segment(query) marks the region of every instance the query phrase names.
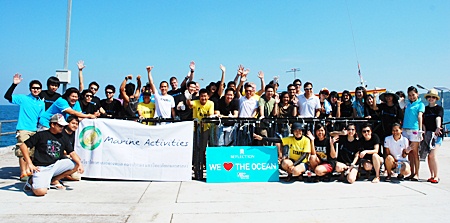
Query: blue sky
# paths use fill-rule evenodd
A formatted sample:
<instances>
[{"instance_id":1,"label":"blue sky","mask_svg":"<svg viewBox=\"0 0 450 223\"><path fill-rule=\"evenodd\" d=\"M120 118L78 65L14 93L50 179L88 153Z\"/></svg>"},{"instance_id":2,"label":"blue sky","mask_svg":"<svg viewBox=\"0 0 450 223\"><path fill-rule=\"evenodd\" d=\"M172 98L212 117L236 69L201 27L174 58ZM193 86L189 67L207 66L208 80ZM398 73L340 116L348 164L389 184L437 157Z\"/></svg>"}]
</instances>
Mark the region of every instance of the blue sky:
<instances>
[{"instance_id":1,"label":"blue sky","mask_svg":"<svg viewBox=\"0 0 450 223\"><path fill-rule=\"evenodd\" d=\"M450 1L414 1L410 0L388 1L358 1L354 0L318 1L160 1L73 0L69 62L69 68L72 72L72 86L78 86L76 61L84 59L86 66L84 73L86 84L93 80L99 82L102 90L108 83L118 86L127 74L146 75L145 68L148 64L155 66L153 73L156 82L168 80L171 75L181 79L187 74L189 62L193 59L197 65L195 77L203 86L220 78L220 63L227 67L226 81L233 80L238 65L242 64L251 70L249 80L258 83L257 71L265 71L267 83L274 76L279 75L282 89L294 79L294 74L285 72L291 68L301 68L297 75L303 82L309 81L313 82L316 94L323 87L334 90L354 89L358 84L356 48L362 74L369 88L381 87L393 90L405 90L409 86L419 83L426 87L439 86L450 86ZM28 93L27 85L31 79L40 79L44 84L47 78L63 67L67 1L14 1L0 0L0 70L1 80L0 91L2 96L10 85L14 73L18 72L23 75L24 81L14 93ZM7 104L6 100L2 98L0 104ZM104 98L103 90L98 94ZM353 28L355 43L352 37Z\"/></svg>"}]
</instances>

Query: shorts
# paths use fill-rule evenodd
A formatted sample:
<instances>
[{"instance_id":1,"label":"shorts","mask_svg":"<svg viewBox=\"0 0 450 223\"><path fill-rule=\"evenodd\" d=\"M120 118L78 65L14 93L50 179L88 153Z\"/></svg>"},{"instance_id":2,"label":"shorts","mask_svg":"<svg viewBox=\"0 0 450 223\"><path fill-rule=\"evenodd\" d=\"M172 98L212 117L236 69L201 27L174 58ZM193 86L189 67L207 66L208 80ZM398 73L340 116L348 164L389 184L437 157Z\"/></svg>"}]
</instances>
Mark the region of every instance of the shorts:
<instances>
[{"instance_id":1,"label":"shorts","mask_svg":"<svg viewBox=\"0 0 450 223\"><path fill-rule=\"evenodd\" d=\"M15 154L18 158L22 158L23 156L22 152L20 149L20 145L22 144L28 139L36 133L36 132L29 131L25 130L20 130L16 131L16 137L17 141L15 149ZM28 150L30 157L33 157L34 155L34 147L30 148L28 148Z\"/></svg>"},{"instance_id":2,"label":"shorts","mask_svg":"<svg viewBox=\"0 0 450 223\"><path fill-rule=\"evenodd\" d=\"M442 145L443 137L440 137L440 136L436 138L434 144L437 145L441 146ZM433 149L435 149L435 147L430 148Z\"/></svg>"},{"instance_id":3,"label":"shorts","mask_svg":"<svg viewBox=\"0 0 450 223\"><path fill-rule=\"evenodd\" d=\"M403 129L402 135L407 138L410 142L420 142L422 139L421 132L420 134L418 130L407 129Z\"/></svg>"},{"instance_id":4,"label":"shorts","mask_svg":"<svg viewBox=\"0 0 450 223\"><path fill-rule=\"evenodd\" d=\"M62 159L57 161L53 164L46 166L38 166L39 170L39 172L35 171L33 174L32 179L33 179L32 184L33 189L48 188L50 187L51 179L55 176L59 175L69 170L71 170L75 168L75 164L72 160L68 159Z\"/></svg>"},{"instance_id":5,"label":"shorts","mask_svg":"<svg viewBox=\"0 0 450 223\"><path fill-rule=\"evenodd\" d=\"M308 170L309 169L309 165L306 163L301 162L296 165L294 166L297 166L303 164L304 164L305 170ZM288 159L291 160L294 164L296 161L290 158Z\"/></svg>"},{"instance_id":6,"label":"shorts","mask_svg":"<svg viewBox=\"0 0 450 223\"><path fill-rule=\"evenodd\" d=\"M318 165L318 166L322 166L325 167L325 168L327 172L327 173L331 173L334 169L331 164L330 164L326 162L323 163Z\"/></svg>"}]
</instances>

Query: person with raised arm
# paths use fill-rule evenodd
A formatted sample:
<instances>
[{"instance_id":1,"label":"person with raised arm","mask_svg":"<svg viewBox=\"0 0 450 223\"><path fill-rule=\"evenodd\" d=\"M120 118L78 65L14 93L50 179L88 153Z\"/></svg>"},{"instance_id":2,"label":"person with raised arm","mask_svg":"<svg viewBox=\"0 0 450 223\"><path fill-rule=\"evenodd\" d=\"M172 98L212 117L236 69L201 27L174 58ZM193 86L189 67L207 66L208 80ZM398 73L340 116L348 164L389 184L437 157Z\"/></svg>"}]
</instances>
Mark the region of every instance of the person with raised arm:
<instances>
[{"instance_id":1,"label":"person with raised arm","mask_svg":"<svg viewBox=\"0 0 450 223\"><path fill-rule=\"evenodd\" d=\"M125 79L122 82L120 88L120 97L123 101L123 115L127 117L131 117L133 118L137 117L137 106L139 102L140 91L141 87L141 77L139 74L136 78L137 82L137 88L135 88L135 86L132 82L128 83L127 84L128 80L132 80L133 76L131 74L126 76L125 75Z\"/></svg>"},{"instance_id":2,"label":"person with raised arm","mask_svg":"<svg viewBox=\"0 0 450 223\"><path fill-rule=\"evenodd\" d=\"M168 84L165 80L160 83L160 89L161 93L158 92L155 86L152 76L151 72L153 68L153 66L147 66L146 68L147 70L149 83L155 98L155 108L156 106L155 118L159 117L160 118L175 118L175 101L173 97L167 93L168 91ZM195 68L195 63L194 65L194 70Z\"/></svg>"},{"instance_id":3,"label":"person with raised arm","mask_svg":"<svg viewBox=\"0 0 450 223\"><path fill-rule=\"evenodd\" d=\"M21 181L26 181L31 173L24 160L23 155L19 147L25 141L35 134L37 130L37 126L39 118L45 110L45 105L44 101L40 99L39 95L42 89L42 84L37 80L32 80L29 84L29 89L30 93L26 95L24 94L12 94L17 85L21 83L22 79L21 74L16 73L13 77L13 82L10 87L5 94L4 98L13 104L19 105L19 112L17 124L16 129L16 137L17 141L15 149L15 154L19 160L19 165L21 173L20 178ZM33 148L29 152L33 157L34 150Z\"/></svg>"},{"instance_id":4,"label":"person with raised arm","mask_svg":"<svg viewBox=\"0 0 450 223\"><path fill-rule=\"evenodd\" d=\"M143 92L143 96L144 98L142 103L141 101L138 105L137 110L139 115L139 119L149 119L154 117L155 109L155 105L152 101L151 103L151 89L146 87L145 87ZM153 125L153 122L143 121L142 123L146 125Z\"/></svg>"},{"instance_id":5,"label":"person with raised arm","mask_svg":"<svg viewBox=\"0 0 450 223\"><path fill-rule=\"evenodd\" d=\"M172 89L168 91L168 94L173 96L174 98L179 95L184 93L187 88L187 83L188 83L193 80L195 67L195 62L193 61L191 61L190 66L190 70L188 74L183 80L180 87L178 87L178 81L176 77L174 76L170 78L170 84Z\"/></svg>"},{"instance_id":6,"label":"person with raised arm","mask_svg":"<svg viewBox=\"0 0 450 223\"><path fill-rule=\"evenodd\" d=\"M219 99L218 103L214 107L214 114L221 118L234 118L238 117L239 105L239 100L234 100L234 96L235 90L231 88L227 88L225 91L225 95ZM233 139L232 133L234 132L235 128L234 124L224 123L223 126L218 125L217 132L217 145L222 146L224 145L229 146Z\"/></svg>"},{"instance_id":7,"label":"person with raised arm","mask_svg":"<svg viewBox=\"0 0 450 223\"><path fill-rule=\"evenodd\" d=\"M39 119L39 131L43 130L47 130L50 126L49 122L51 117L56 114L63 114L67 117L70 115L74 115L81 119L86 118L94 119L98 117L92 114L83 114L78 100L80 95L78 89L72 87L67 89L65 93L50 106L49 109L42 113Z\"/></svg>"},{"instance_id":8,"label":"person with raised arm","mask_svg":"<svg viewBox=\"0 0 450 223\"><path fill-rule=\"evenodd\" d=\"M89 84L88 89L92 91L93 95L91 102L93 104L99 109L102 114L105 113L103 109L101 109L100 105L100 101L101 101L99 97L95 96L99 89L99 85L97 82L93 81L90 83ZM79 61L78 61L77 65L79 72L78 71L79 83L79 92L81 92L86 89L84 89L84 83L83 72L82 72L85 67L84 62L85 61L81 60Z\"/></svg>"},{"instance_id":9,"label":"person with raised arm","mask_svg":"<svg viewBox=\"0 0 450 223\"><path fill-rule=\"evenodd\" d=\"M39 95L40 98L44 100L45 104L45 110L46 110L62 95L56 92L58 89L60 85L60 80L56 77L54 77L52 76L47 79L47 90L42 90L40 94Z\"/></svg>"}]
</instances>

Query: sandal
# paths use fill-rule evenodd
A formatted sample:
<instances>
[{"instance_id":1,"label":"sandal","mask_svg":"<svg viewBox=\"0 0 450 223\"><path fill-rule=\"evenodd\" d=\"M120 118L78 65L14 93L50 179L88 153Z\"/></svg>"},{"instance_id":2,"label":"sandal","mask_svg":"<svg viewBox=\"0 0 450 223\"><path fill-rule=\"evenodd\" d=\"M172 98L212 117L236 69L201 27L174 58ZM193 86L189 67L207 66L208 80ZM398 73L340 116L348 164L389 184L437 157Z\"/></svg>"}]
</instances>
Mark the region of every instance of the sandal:
<instances>
[{"instance_id":1,"label":"sandal","mask_svg":"<svg viewBox=\"0 0 450 223\"><path fill-rule=\"evenodd\" d=\"M440 179L441 178L437 178L437 180L433 178L430 182L434 184L435 184L439 183Z\"/></svg>"},{"instance_id":2,"label":"sandal","mask_svg":"<svg viewBox=\"0 0 450 223\"><path fill-rule=\"evenodd\" d=\"M51 190L52 189L61 190L66 190L66 187L63 185L59 183L58 184L52 185L50 185Z\"/></svg>"},{"instance_id":3,"label":"sandal","mask_svg":"<svg viewBox=\"0 0 450 223\"><path fill-rule=\"evenodd\" d=\"M431 178L427 179L427 182L432 182L434 179L434 177L429 177Z\"/></svg>"},{"instance_id":4,"label":"sandal","mask_svg":"<svg viewBox=\"0 0 450 223\"><path fill-rule=\"evenodd\" d=\"M372 183L379 183L380 182L380 178L379 177L375 177L372 181Z\"/></svg>"},{"instance_id":5,"label":"sandal","mask_svg":"<svg viewBox=\"0 0 450 223\"><path fill-rule=\"evenodd\" d=\"M387 175L389 176L386 176L385 181L386 182L390 182L391 180L391 176Z\"/></svg>"}]
</instances>

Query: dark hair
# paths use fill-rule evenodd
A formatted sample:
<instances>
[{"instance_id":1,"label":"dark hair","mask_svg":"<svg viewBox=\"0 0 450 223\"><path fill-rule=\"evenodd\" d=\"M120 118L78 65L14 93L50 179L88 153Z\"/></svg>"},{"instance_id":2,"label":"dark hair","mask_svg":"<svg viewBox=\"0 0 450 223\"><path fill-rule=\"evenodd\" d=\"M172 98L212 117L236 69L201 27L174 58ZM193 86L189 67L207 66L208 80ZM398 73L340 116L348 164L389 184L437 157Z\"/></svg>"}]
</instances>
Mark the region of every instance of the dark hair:
<instances>
[{"instance_id":1,"label":"dark hair","mask_svg":"<svg viewBox=\"0 0 450 223\"><path fill-rule=\"evenodd\" d=\"M353 137L358 138L358 134L356 130L356 125L353 123L351 122L347 124L345 128L347 130L348 130L350 126L354 126L355 128L355 136Z\"/></svg>"},{"instance_id":2,"label":"dark hair","mask_svg":"<svg viewBox=\"0 0 450 223\"><path fill-rule=\"evenodd\" d=\"M314 85L310 82L306 82L303 86L304 88L309 85L311 85L312 88L313 86Z\"/></svg>"},{"instance_id":3,"label":"dark hair","mask_svg":"<svg viewBox=\"0 0 450 223\"><path fill-rule=\"evenodd\" d=\"M187 87L188 87L193 84L194 85L196 85L196 82L194 81L190 81L187 83Z\"/></svg>"},{"instance_id":4,"label":"dark hair","mask_svg":"<svg viewBox=\"0 0 450 223\"><path fill-rule=\"evenodd\" d=\"M303 82L299 79L295 79L292 84L295 85L297 85L294 83L299 82L300 82L300 86L302 83Z\"/></svg>"},{"instance_id":5,"label":"dark hair","mask_svg":"<svg viewBox=\"0 0 450 223\"><path fill-rule=\"evenodd\" d=\"M316 135L316 131L320 129L321 128L323 128L325 132L325 138L327 134L327 128L321 123L317 123L314 128L314 135Z\"/></svg>"},{"instance_id":6,"label":"dark hair","mask_svg":"<svg viewBox=\"0 0 450 223\"><path fill-rule=\"evenodd\" d=\"M360 87L356 87L355 92L355 97L356 95L357 90L358 91L362 91L363 94L362 99L363 100L365 100L367 97L367 93L366 89L362 86L358 86ZM354 100L357 100L357 97L354 98L356 99Z\"/></svg>"},{"instance_id":7,"label":"dark hair","mask_svg":"<svg viewBox=\"0 0 450 223\"><path fill-rule=\"evenodd\" d=\"M236 83L234 81L230 81L227 83L227 87L231 87L229 86L232 85L232 84L236 86Z\"/></svg>"},{"instance_id":8,"label":"dark hair","mask_svg":"<svg viewBox=\"0 0 450 223\"><path fill-rule=\"evenodd\" d=\"M269 84L265 86L265 90L269 89L267 88L273 88L271 89L275 90L274 86L270 84Z\"/></svg>"},{"instance_id":9,"label":"dark hair","mask_svg":"<svg viewBox=\"0 0 450 223\"><path fill-rule=\"evenodd\" d=\"M176 80L178 79L174 76L173 75L170 79L170 83L171 82L175 79Z\"/></svg>"},{"instance_id":10,"label":"dark hair","mask_svg":"<svg viewBox=\"0 0 450 223\"><path fill-rule=\"evenodd\" d=\"M361 129L363 129L369 127L371 131L372 129L372 125L369 123L367 122L363 124Z\"/></svg>"},{"instance_id":11,"label":"dark hair","mask_svg":"<svg viewBox=\"0 0 450 223\"><path fill-rule=\"evenodd\" d=\"M91 85L95 85L97 87L97 91L98 90L100 86L99 85L97 82L94 81L89 84L89 89Z\"/></svg>"},{"instance_id":12,"label":"dark hair","mask_svg":"<svg viewBox=\"0 0 450 223\"><path fill-rule=\"evenodd\" d=\"M38 84L40 87L41 89L42 87L42 85L40 81L38 80L32 80L31 82L30 80L29 87L30 91L31 89L31 88L34 84Z\"/></svg>"},{"instance_id":13,"label":"dark hair","mask_svg":"<svg viewBox=\"0 0 450 223\"><path fill-rule=\"evenodd\" d=\"M52 76L48 78L47 81L47 86L49 89L50 85L57 85L59 88L60 84L60 80L56 77Z\"/></svg>"},{"instance_id":14,"label":"dark hair","mask_svg":"<svg viewBox=\"0 0 450 223\"><path fill-rule=\"evenodd\" d=\"M200 88L199 95L206 93L207 94L210 92L206 89L202 88L201 90Z\"/></svg>"},{"instance_id":15,"label":"dark hair","mask_svg":"<svg viewBox=\"0 0 450 223\"><path fill-rule=\"evenodd\" d=\"M248 82L244 84L244 91L245 89L245 88L249 87L253 88L253 86L249 83L251 82ZM253 90L255 90L254 88Z\"/></svg>"},{"instance_id":16,"label":"dark hair","mask_svg":"<svg viewBox=\"0 0 450 223\"><path fill-rule=\"evenodd\" d=\"M365 98L364 102L366 105L370 105L368 104L368 100L366 100L370 97L374 99L375 99L373 95L371 94L367 94ZM376 103L375 100L374 103Z\"/></svg>"},{"instance_id":17,"label":"dark hair","mask_svg":"<svg viewBox=\"0 0 450 223\"><path fill-rule=\"evenodd\" d=\"M73 115L70 115L67 119L66 121L69 123L73 120L76 120L79 124L80 121L77 116Z\"/></svg>"},{"instance_id":18,"label":"dark hair","mask_svg":"<svg viewBox=\"0 0 450 223\"><path fill-rule=\"evenodd\" d=\"M407 91L408 93L412 91L416 93L418 93L418 91L416 87L412 86L408 87Z\"/></svg>"},{"instance_id":19,"label":"dark hair","mask_svg":"<svg viewBox=\"0 0 450 223\"><path fill-rule=\"evenodd\" d=\"M115 94L116 89L115 86L111 85L107 85L105 88L105 91L109 89L113 91Z\"/></svg>"},{"instance_id":20,"label":"dark hair","mask_svg":"<svg viewBox=\"0 0 450 223\"><path fill-rule=\"evenodd\" d=\"M282 93L281 91L280 98L280 105L282 102L282 100L286 94L287 95L289 96L289 93L287 91L283 91Z\"/></svg>"},{"instance_id":21,"label":"dark hair","mask_svg":"<svg viewBox=\"0 0 450 223\"><path fill-rule=\"evenodd\" d=\"M76 93L78 96L79 98L80 94L80 93L77 88L73 87L69 88L68 88L62 96L64 99L68 101L71 94Z\"/></svg>"},{"instance_id":22,"label":"dark hair","mask_svg":"<svg viewBox=\"0 0 450 223\"><path fill-rule=\"evenodd\" d=\"M404 92L402 91L397 91L395 94L399 96L400 97L401 97L405 98L406 96Z\"/></svg>"},{"instance_id":23,"label":"dark hair","mask_svg":"<svg viewBox=\"0 0 450 223\"><path fill-rule=\"evenodd\" d=\"M295 87L295 85L293 84L289 84L287 87L288 92L289 90L290 87Z\"/></svg>"},{"instance_id":24,"label":"dark hair","mask_svg":"<svg viewBox=\"0 0 450 223\"><path fill-rule=\"evenodd\" d=\"M127 83L125 86L125 92L127 96L132 96L134 93L136 87L135 84L131 83Z\"/></svg>"},{"instance_id":25,"label":"dark hair","mask_svg":"<svg viewBox=\"0 0 450 223\"><path fill-rule=\"evenodd\" d=\"M401 129L402 128L401 124L400 124L396 122L392 124L392 130L393 128L393 127L397 126Z\"/></svg>"},{"instance_id":26,"label":"dark hair","mask_svg":"<svg viewBox=\"0 0 450 223\"><path fill-rule=\"evenodd\" d=\"M269 82L269 84L274 86L275 88L275 84L278 88L279 87L279 83L274 81L275 80L273 80Z\"/></svg>"},{"instance_id":27,"label":"dark hair","mask_svg":"<svg viewBox=\"0 0 450 223\"><path fill-rule=\"evenodd\" d=\"M162 84L165 84L163 83L167 84L168 87L169 85L170 84L166 81L162 81L160 82L160 86L161 88Z\"/></svg>"},{"instance_id":28,"label":"dark hair","mask_svg":"<svg viewBox=\"0 0 450 223\"><path fill-rule=\"evenodd\" d=\"M231 91L233 94L234 96L235 92L233 88L227 88L224 93L227 94L227 92Z\"/></svg>"},{"instance_id":29,"label":"dark hair","mask_svg":"<svg viewBox=\"0 0 450 223\"><path fill-rule=\"evenodd\" d=\"M85 99L85 95L88 93L91 93L93 97L94 93L89 89L86 89L82 91L81 94L81 99L84 100Z\"/></svg>"}]
</instances>

